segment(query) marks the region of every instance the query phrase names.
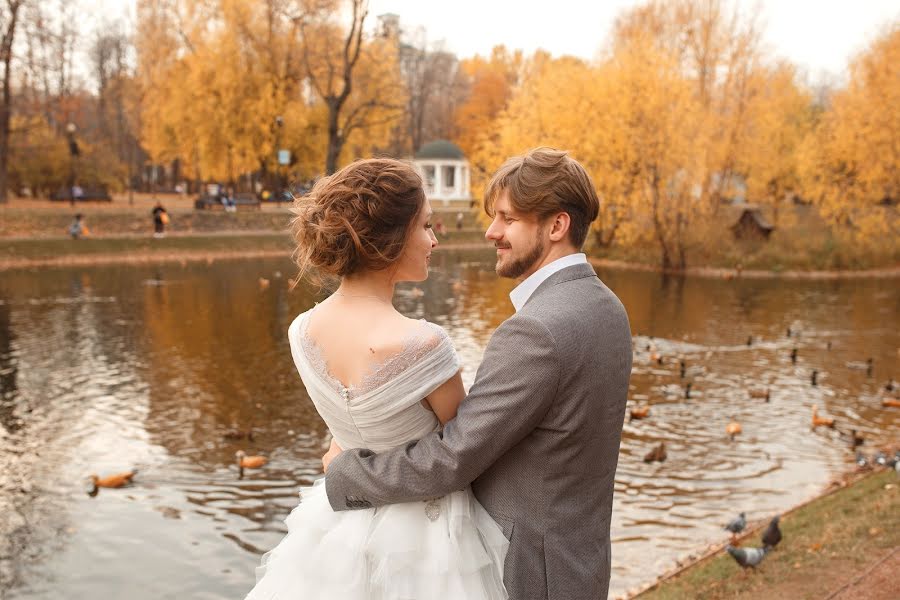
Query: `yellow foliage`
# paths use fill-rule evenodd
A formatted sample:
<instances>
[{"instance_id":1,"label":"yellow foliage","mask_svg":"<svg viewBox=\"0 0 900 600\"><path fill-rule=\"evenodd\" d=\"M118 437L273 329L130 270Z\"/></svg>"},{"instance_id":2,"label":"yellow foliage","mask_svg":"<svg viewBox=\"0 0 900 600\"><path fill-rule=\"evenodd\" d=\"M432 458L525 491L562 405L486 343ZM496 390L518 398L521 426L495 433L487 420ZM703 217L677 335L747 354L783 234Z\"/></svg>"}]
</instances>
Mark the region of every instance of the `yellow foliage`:
<instances>
[{"instance_id":1,"label":"yellow foliage","mask_svg":"<svg viewBox=\"0 0 900 600\"><path fill-rule=\"evenodd\" d=\"M848 87L833 94L830 107L822 115L815 133L807 138L800 156L806 193L818 206L823 217L835 226L839 232L859 243L898 243L896 210L878 205L885 199L900 200L900 77L900 23L895 23L851 64Z\"/></svg>"}]
</instances>

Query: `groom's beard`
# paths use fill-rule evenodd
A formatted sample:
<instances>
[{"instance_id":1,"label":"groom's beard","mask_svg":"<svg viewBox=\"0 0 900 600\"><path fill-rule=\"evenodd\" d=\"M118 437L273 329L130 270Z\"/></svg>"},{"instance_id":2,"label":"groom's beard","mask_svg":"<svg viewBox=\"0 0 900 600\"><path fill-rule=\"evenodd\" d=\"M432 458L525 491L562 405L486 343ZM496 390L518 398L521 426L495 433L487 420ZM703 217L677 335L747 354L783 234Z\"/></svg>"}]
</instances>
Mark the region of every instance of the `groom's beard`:
<instances>
[{"instance_id":1,"label":"groom's beard","mask_svg":"<svg viewBox=\"0 0 900 600\"><path fill-rule=\"evenodd\" d=\"M513 257L508 254L506 258L498 257L495 269L497 274L501 277L517 279L530 269L542 256L545 249L543 242L542 231L539 231L537 239L533 246L523 256Z\"/></svg>"}]
</instances>

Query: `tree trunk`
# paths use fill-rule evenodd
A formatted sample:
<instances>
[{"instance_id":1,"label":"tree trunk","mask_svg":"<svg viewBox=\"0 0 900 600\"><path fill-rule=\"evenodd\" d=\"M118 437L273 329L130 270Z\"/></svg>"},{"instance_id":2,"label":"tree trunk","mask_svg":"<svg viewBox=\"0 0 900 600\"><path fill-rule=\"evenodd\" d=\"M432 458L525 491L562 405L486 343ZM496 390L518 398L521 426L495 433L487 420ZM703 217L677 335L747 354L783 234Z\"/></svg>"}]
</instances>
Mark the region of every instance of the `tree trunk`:
<instances>
[{"instance_id":1,"label":"tree trunk","mask_svg":"<svg viewBox=\"0 0 900 600\"><path fill-rule=\"evenodd\" d=\"M8 172L9 162L9 143L11 112L11 81L12 77L11 68L13 45L18 14L22 1L8 2L9 16L9 22L6 29L3 33L2 44L0 48L0 54L4 67L2 86L2 98L0 98L0 203L7 203Z\"/></svg>"},{"instance_id":2,"label":"tree trunk","mask_svg":"<svg viewBox=\"0 0 900 600\"><path fill-rule=\"evenodd\" d=\"M344 142L343 136L339 130L338 123L338 115L340 108L329 102L328 145L326 159L326 175L330 175L336 172L339 158Z\"/></svg>"}]
</instances>

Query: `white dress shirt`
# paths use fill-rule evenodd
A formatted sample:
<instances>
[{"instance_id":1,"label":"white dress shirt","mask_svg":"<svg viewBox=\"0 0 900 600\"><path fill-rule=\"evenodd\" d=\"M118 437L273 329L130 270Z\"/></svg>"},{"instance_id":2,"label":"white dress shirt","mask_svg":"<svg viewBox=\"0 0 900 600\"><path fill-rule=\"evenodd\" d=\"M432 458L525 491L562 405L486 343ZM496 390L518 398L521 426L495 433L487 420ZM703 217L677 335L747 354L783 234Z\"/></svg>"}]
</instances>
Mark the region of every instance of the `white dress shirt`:
<instances>
[{"instance_id":1,"label":"white dress shirt","mask_svg":"<svg viewBox=\"0 0 900 600\"><path fill-rule=\"evenodd\" d=\"M567 267L588 262L585 253L575 253L560 258L546 265L539 269L523 281L510 292L510 299L517 313L523 307L536 289L548 278L555 273Z\"/></svg>"}]
</instances>

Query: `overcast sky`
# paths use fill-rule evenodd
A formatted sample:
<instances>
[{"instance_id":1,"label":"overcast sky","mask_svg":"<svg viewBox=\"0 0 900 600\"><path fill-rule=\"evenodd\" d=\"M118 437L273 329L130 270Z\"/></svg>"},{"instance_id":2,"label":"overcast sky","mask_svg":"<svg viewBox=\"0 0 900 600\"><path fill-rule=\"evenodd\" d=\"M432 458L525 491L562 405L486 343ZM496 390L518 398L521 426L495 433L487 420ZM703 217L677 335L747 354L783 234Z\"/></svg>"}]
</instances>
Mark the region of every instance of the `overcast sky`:
<instances>
[{"instance_id":1,"label":"overcast sky","mask_svg":"<svg viewBox=\"0 0 900 600\"><path fill-rule=\"evenodd\" d=\"M385 13L398 13L404 26L425 26L429 40L443 40L446 48L462 58L478 53L484 55L494 46L502 43L511 48L522 48L527 54L540 47L555 55L570 54L590 59L602 45L617 14L623 9L641 3L631 0L370 0L370 15L375 16ZM842 77L850 58L859 51L892 20L900 19L900 3L896 0L737 0L741 10L760 13L765 25L765 41L776 55L787 58L807 71L813 81L819 81L823 76ZM134 0L80 0L86 9L97 15L130 14L133 23Z\"/></svg>"}]
</instances>

